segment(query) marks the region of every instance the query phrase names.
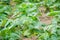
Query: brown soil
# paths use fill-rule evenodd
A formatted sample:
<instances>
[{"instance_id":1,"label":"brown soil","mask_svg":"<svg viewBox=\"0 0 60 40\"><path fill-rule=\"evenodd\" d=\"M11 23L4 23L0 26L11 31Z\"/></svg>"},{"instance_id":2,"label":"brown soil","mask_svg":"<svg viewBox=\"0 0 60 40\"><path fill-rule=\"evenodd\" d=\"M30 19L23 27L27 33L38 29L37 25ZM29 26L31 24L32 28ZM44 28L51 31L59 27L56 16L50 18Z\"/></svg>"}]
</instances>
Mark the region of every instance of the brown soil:
<instances>
[{"instance_id":1,"label":"brown soil","mask_svg":"<svg viewBox=\"0 0 60 40\"><path fill-rule=\"evenodd\" d=\"M51 24L52 20L52 17L50 16L45 16L45 14L42 14L42 16L40 16L40 21L43 23L49 25L47 24Z\"/></svg>"},{"instance_id":2,"label":"brown soil","mask_svg":"<svg viewBox=\"0 0 60 40\"><path fill-rule=\"evenodd\" d=\"M51 16L47 16L45 12L47 11L46 7L42 6L39 8L40 13L41 11L42 16L40 16L40 21L43 23L49 25L47 24L51 24L52 20L52 17Z\"/></svg>"},{"instance_id":3,"label":"brown soil","mask_svg":"<svg viewBox=\"0 0 60 40\"><path fill-rule=\"evenodd\" d=\"M24 38L21 40L37 40L37 37L33 36L35 37L29 38Z\"/></svg>"},{"instance_id":4,"label":"brown soil","mask_svg":"<svg viewBox=\"0 0 60 40\"><path fill-rule=\"evenodd\" d=\"M32 40L29 38L23 38L25 39L21 39L24 40Z\"/></svg>"}]
</instances>

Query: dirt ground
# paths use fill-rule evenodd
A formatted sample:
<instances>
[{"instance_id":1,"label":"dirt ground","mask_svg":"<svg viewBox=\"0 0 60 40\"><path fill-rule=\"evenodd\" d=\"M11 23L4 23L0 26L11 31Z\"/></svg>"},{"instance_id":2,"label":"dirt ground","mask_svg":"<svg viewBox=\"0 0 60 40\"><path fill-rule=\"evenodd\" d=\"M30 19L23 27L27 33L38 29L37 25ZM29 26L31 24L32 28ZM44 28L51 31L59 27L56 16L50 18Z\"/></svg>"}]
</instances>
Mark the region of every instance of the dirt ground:
<instances>
[{"instance_id":1,"label":"dirt ground","mask_svg":"<svg viewBox=\"0 0 60 40\"><path fill-rule=\"evenodd\" d=\"M49 24L51 24L52 20L53 17L51 16L47 16L45 12L48 10L46 7L42 6L39 8L40 13L41 11L42 16L39 17L41 22L48 25Z\"/></svg>"},{"instance_id":2,"label":"dirt ground","mask_svg":"<svg viewBox=\"0 0 60 40\"><path fill-rule=\"evenodd\" d=\"M21 40L37 40L37 37L33 36L35 37L29 38L24 38Z\"/></svg>"},{"instance_id":3,"label":"dirt ground","mask_svg":"<svg viewBox=\"0 0 60 40\"><path fill-rule=\"evenodd\" d=\"M50 16L45 16L45 14L42 15L44 16L40 16L40 21L43 23L48 25L52 23L52 17Z\"/></svg>"}]
</instances>

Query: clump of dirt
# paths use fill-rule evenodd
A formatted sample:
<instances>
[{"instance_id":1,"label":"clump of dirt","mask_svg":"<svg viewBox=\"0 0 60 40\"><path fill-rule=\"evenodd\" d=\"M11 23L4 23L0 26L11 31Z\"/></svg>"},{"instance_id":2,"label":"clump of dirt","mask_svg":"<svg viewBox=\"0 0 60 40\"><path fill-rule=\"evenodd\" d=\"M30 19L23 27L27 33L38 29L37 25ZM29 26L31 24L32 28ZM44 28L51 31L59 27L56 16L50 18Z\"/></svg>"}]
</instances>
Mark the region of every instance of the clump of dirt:
<instances>
[{"instance_id":1,"label":"clump of dirt","mask_svg":"<svg viewBox=\"0 0 60 40\"><path fill-rule=\"evenodd\" d=\"M40 21L45 24L51 24L52 22L52 17L50 16L45 16L43 13L41 17L40 15Z\"/></svg>"},{"instance_id":2,"label":"clump of dirt","mask_svg":"<svg viewBox=\"0 0 60 40\"><path fill-rule=\"evenodd\" d=\"M24 40L32 40L29 38L23 38L25 39L21 39Z\"/></svg>"},{"instance_id":3,"label":"clump of dirt","mask_svg":"<svg viewBox=\"0 0 60 40\"><path fill-rule=\"evenodd\" d=\"M42 6L39 8L40 13L41 11L42 16L39 17L41 22L48 25L49 24L51 24L52 20L53 17L49 16L47 16L45 12L46 12L47 8L46 10L46 7Z\"/></svg>"},{"instance_id":4,"label":"clump of dirt","mask_svg":"<svg viewBox=\"0 0 60 40\"><path fill-rule=\"evenodd\" d=\"M37 38L38 37L34 36L30 38L24 38L21 40L37 40Z\"/></svg>"}]
</instances>

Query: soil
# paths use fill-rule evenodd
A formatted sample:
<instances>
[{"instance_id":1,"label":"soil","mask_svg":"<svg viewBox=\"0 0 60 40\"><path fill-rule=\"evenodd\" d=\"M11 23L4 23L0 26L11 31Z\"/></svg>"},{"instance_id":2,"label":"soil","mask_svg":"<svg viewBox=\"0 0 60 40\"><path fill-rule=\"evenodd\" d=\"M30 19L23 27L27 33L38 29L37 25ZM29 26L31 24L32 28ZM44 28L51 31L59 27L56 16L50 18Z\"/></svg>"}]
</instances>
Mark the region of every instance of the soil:
<instances>
[{"instance_id":1,"label":"soil","mask_svg":"<svg viewBox=\"0 0 60 40\"><path fill-rule=\"evenodd\" d=\"M33 36L32 38L24 38L21 40L37 40L37 37Z\"/></svg>"},{"instance_id":2,"label":"soil","mask_svg":"<svg viewBox=\"0 0 60 40\"><path fill-rule=\"evenodd\" d=\"M51 24L52 20L53 17L51 16L47 16L45 12L47 11L47 8L43 6L42 5L39 9L40 13L41 11L42 16L39 17L41 22L48 25L49 24Z\"/></svg>"},{"instance_id":3,"label":"soil","mask_svg":"<svg viewBox=\"0 0 60 40\"><path fill-rule=\"evenodd\" d=\"M44 14L43 13L41 17L40 15L40 21L43 23L48 25L52 23L52 17L51 16L47 16Z\"/></svg>"}]
</instances>

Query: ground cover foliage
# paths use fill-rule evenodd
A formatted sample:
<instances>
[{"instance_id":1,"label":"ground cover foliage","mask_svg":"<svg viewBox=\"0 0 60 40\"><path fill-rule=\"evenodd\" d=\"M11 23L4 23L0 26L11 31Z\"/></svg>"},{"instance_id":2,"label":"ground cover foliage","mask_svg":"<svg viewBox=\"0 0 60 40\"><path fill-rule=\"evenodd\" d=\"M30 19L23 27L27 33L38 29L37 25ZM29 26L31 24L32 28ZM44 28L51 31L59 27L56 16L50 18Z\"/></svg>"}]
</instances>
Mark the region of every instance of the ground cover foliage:
<instances>
[{"instance_id":1,"label":"ground cover foliage","mask_svg":"<svg viewBox=\"0 0 60 40\"><path fill-rule=\"evenodd\" d=\"M60 0L0 0L0 40L23 40L24 37L29 38L34 37L32 36L36 36L36 40L60 40ZM52 20L50 24L46 24L40 21L41 19L38 17L42 16L43 11L46 15L47 16L53 17L52 18ZM42 8L42 12L41 13L41 9L39 8L43 7L45 8Z\"/></svg>"}]
</instances>

